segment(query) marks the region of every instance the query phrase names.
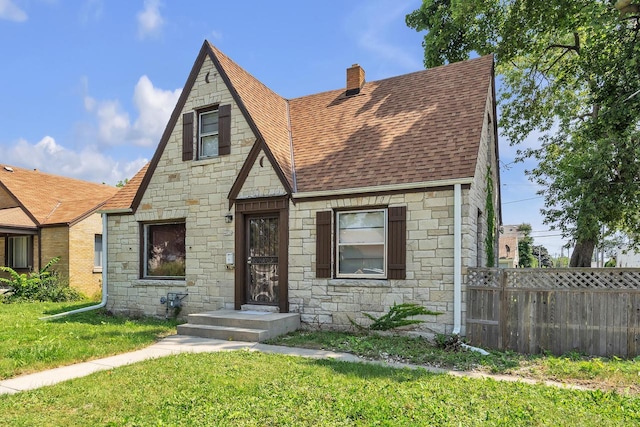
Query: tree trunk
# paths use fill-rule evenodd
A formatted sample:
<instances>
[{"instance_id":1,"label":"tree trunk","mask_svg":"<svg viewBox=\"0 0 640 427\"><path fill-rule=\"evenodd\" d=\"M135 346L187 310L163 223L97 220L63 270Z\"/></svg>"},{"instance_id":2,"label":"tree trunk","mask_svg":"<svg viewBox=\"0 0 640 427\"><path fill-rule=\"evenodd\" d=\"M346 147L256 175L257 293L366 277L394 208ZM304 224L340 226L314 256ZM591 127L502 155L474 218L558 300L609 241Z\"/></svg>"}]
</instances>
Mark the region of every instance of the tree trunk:
<instances>
[{"instance_id":1,"label":"tree trunk","mask_svg":"<svg viewBox=\"0 0 640 427\"><path fill-rule=\"evenodd\" d=\"M593 253L595 246L595 240L578 240L571 256L569 267L591 267L591 261Z\"/></svg>"}]
</instances>

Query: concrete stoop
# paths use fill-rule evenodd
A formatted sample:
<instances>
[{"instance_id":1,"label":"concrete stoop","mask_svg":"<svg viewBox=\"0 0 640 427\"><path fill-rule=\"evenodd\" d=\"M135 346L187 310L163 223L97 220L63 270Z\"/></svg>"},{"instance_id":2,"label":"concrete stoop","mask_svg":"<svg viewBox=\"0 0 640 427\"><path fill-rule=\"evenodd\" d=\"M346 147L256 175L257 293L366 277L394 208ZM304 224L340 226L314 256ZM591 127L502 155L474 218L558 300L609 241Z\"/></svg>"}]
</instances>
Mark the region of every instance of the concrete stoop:
<instances>
[{"instance_id":1,"label":"concrete stoop","mask_svg":"<svg viewBox=\"0 0 640 427\"><path fill-rule=\"evenodd\" d=\"M282 335L300 328L300 315L296 313L277 313L265 311L247 310L243 311L227 310L219 310L188 315L188 323L177 326L178 335L185 335L224 340L259 342Z\"/></svg>"}]
</instances>

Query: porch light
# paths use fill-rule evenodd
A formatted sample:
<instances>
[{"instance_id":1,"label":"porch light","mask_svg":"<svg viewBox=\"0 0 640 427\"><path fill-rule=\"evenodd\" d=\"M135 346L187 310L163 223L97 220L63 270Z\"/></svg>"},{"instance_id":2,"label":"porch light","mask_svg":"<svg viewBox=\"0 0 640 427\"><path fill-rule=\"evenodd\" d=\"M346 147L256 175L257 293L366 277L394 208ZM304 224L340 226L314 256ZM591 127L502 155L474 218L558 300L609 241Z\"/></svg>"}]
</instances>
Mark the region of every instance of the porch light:
<instances>
[{"instance_id":1,"label":"porch light","mask_svg":"<svg viewBox=\"0 0 640 427\"><path fill-rule=\"evenodd\" d=\"M224 217L225 219L225 223L231 223L233 219L233 217L232 213L228 212Z\"/></svg>"}]
</instances>

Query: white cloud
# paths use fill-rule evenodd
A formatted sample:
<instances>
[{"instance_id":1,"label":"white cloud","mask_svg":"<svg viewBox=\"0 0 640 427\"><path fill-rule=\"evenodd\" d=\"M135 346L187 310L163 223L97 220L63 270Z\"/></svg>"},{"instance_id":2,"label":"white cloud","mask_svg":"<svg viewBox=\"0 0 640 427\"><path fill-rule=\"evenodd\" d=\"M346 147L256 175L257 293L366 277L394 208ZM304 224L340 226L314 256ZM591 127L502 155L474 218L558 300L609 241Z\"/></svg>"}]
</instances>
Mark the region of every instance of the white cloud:
<instances>
[{"instance_id":1,"label":"white cloud","mask_svg":"<svg viewBox=\"0 0 640 427\"><path fill-rule=\"evenodd\" d=\"M14 4L12 0L0 0L0 19L3 19L16 22L25 22L28 18L27 14L24 11Z\"/></svg>"},{"instance_id":2,"label":"white cloud","mask_svg":"<svg viewBox=\"0 0 640 427\"><path fill-rule=\"evenodd\" d=\"M96 112L99 122L99 134L100 140L112 144L118 144L126 141L131 128L129 116L126 112L122 111L117 101L103 101L97 105Z\"/></svg>"},{"instance_id":3,"label":"white cloud","mask_svg":"<svg viewBox=\"0 0 640 427\"><path fill-rule=\"evenodd\" d=\"M36 169L49 173L76 178L99 183L103 182L114 185L119 181L133 176L148 160L144 158L135 159L128 162L122 163L98 151L97 146L85 146L78 152L59 145L52 136L46 136L34 144L22 139L8 147L0 146L0 158L7 164L30 169Z\"/></svg>"},{"instance_id":4,"label":"white cloud","mask_svg":"<svg viewBox=\"0 0 640 427\"><path fill-rule=\"evenodd\" d=\"M148 146L153 144L157 144L163 132L181 93L181 89L177 89L173 91L159 89L154 87L150 79L144 74L136 85L134 92L134 104L140 113L133 126L133 130L137 140L138 145Z\"/></svg>"},{"instance_id":5,"label":"white cloud","mask_svg":"<svg viewBox=\"0 0 640 427\"><path fill-rule=\"evenodd\" d=\"M137 14L138 28L138 34L141 39L148 37L158 36L164 23L164 20L159 12L160 4L159 0L145 0L144 5L144 9Z\"/></svg>"},{"instance_id":6,"label":"white cloud","mask_svg":"<svg viewBox=\"0 0 640 427\"><path fill-rule=\"evenodd\" d=\"M404 23L405 16L416 7L415 2L408 0L383 0L374 2L368 2L363 8L359 8L348 17L347 22L348 29L354 29L358 44L363 48L379 56L385 61L396 63L406 70L411 71L423 68L421 58L417 58L413 55L403 46L399 44L395 44L389 39L390 29L399 22Z\"/></svg>"},{"instance_id":7,"label":"white cloud","mask_svg":"<svg viewBox=\"0 0 640 427\"><path fill-rule=\"evenodd\" d=\"M95 136L100 143L109 146L131 144L147 147L157 145L181 93L181 89L172 90L165 90L154 87L152 81L144 74L139 80L134 88L133 101L138 112L138 116L133 124L128 113L124 111L119 102L115 100L97 100L88 94L88 87L87 80L83 79L83 85L85 93L83 99L85 109L94 115L97 120L97 127L94 131Z\"/></svg>"}]
</instances>

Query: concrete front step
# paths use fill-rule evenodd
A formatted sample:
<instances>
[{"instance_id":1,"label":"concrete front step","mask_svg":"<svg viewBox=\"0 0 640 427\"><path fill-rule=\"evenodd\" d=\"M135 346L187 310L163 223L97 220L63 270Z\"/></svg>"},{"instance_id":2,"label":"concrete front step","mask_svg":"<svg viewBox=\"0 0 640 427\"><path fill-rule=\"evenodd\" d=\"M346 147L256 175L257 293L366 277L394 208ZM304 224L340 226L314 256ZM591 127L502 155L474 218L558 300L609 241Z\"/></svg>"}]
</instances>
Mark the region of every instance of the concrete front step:
<instances>
[{"instance_id":1,"label":"concrete front step","mask_svg":"<svg viewBox=\"0 0 640 427\"><path fill-rule=\"evenodd\" d=\"M178 334L196 336L206 338L212 338L229 340L258 342L291 332L300 327L300 318L298 313L279 313L256 311L217 310L209 312L192 314L188 315L188 323L177 326Z\"/></svg>"}]
</instances>

